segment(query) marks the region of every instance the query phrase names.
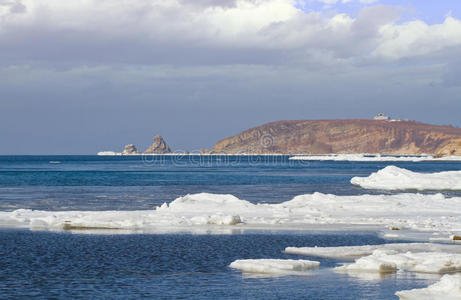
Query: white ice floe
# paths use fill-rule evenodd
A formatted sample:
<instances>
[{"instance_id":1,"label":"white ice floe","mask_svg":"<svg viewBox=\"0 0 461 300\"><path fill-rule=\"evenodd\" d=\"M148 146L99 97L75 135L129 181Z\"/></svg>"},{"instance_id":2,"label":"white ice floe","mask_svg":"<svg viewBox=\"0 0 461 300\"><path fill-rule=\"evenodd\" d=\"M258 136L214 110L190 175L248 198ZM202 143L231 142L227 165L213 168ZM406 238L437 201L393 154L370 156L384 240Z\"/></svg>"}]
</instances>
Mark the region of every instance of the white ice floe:
<instances>
[{"instance_id":1,"label":"white ice floe","mask_svg":"<svg viewBox=\"0 0 461 300\"><path fill-rule=\"evenodd\" d=\"M355 177L351 179L351 183L366 189L404 190L412 189L417 190L461 190L461 171L450 171L435 173L419 173L393 166L387 166L387 167L366 177Z\"/></svg>"},{"instance_id":2,"label":"white ice floe","mask_svg":"<svg viewBox=\"0 0 461 300\"><path fill-rule=\"evenodd\" d=\"M399 300L461 300L461 274L456 274L452 275L444 275L440 281L426 288L420 289L416 289L404 291L400 291L395 294L401 299Z\"/></svg>"},{"instance_id":3,"label":"white ice floe","mask_svg":"<svg viewBox=\"0 0 461 300\"><path fill-rule=\"evenodd\" d=\"M21 209L10 212L0 212L0 226L58 229L100 229L111 228L153 231L179 227L190 229L197 226L236 226L240 228L273 229L308 229L340 226L340 228L357 226L373 229L382 229L395 226L401 229L398 233L402 235L408 229L423 231L428 233L439 232L449 236L461 232L461 197L447 198L441 194L429 195L416 194L341 196L317 193L298 196L289 201L278 204L254 204L230 195L202 194L186 195L152 210L134 211L41 211Z\"/></svg>"},{"instance_id":4,"label":"white ice floe","mask_svg":"<svg viewBox=\"0 0 461 300\"><path fill-rule=\"evenodd\" d=\"M294 254L318 257L341 259L351 260L362 257L372 255L375 250L394 251L398 253L411 252L415 253L424 252L437 252L456 253L461 254L461 246L444 244L422 243L394 243L392 244L371 245L357 246L324 247L286 247L285 252L289 254Z\"/></svg>"},{"instance_id":5,"label":"white ice floe","mask_svg":"<svg viewBox=\"0 0 461 300\"><path fill-rule=\"evenodd\" d=\"M97 153L98 156L121 156L122 154L123 153L111 151L102 151Z\"/></svg>"},{"instance_id":6,"label":"white ice floe","mask_svg":"<svg viewBox=\"0 0 461 300\"><path fill-rule=\"evenodd\" d=\"M252 273L272 274L283 275L306 275L306 271L319 267L320 263L316 261L302 260L280 259L246 259L244 260L237 260L231 263L230 266L232 268L237 269L243 272Z\"/></svg>"},{"instance_id":7,"label":"white ice floe","mask_svg":"<svg viewBox=\"0 0 461 300\"><path fill-rule=\"evenodd\" d=\"M436 158L436 157L430 155L410 156L409 155L395 156L372 155L370 154L329 154L325 155L299 155L288 158L291 160L323 161L338 161L373 162L379 161L384 162L403 161L412 162L435 161L461 161L461 156L453 156Z\"/></svg>"},{"instance_id":8,"label":"white ice floe","mask_svg":"<svg viewBox=\"0 0 461 300\"><path fill-rule=\"evenodd\" d=\"M398 270L410 272L431 273L445 273L461 271L461 254L441 252L426 252L412 253L414 252L399 253L393 250L375 250L372 254L358 259L353 263L344 265L336 268L339 271L355 271L378 272L394 272Z\"/></svg>"}]
</instances>

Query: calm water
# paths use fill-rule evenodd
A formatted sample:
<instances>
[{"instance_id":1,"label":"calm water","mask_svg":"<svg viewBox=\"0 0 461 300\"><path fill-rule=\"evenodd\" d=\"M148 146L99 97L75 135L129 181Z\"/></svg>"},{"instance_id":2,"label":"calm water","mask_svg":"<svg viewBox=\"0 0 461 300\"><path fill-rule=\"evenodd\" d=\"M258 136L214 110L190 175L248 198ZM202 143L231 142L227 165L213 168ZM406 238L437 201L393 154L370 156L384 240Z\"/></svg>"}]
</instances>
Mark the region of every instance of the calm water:
<instances>
[{"instance_id":1,"label":"calm water","mask_svg":"<svg viewBox=\"0 0 461 300\"><path fill-rule=\"evenodd\" d=\"M385 278L357 277L332 272L331 268L342 262L320 258L321 270L311 277L293 277L249 278L227 267L233 260L247 258L306 258L281 253L286 246L328 246L378 244L386 242L370 233L261 232L227 235L99 235L44 232L3 229L0 232L0 299L17 298L88 298L111 299L143 298L168 299L237 299L396 299L394 293L398 290L422 287L435 282L440 277L409 274L395 274ZM350 177L360 175L365 176L386 166L389 163L339 162L313 162L289 161L287 157L148 157L44 156L0 156L0 210L9 211L19 208L50 210L121 210L150 209L184 194L201 192L228 193L253 202L277 203L289 200L295 195L316 192L350 195L369 193L390 193L382 191L365 191L349 184ZM447 170L461 170L461 162L396 163L394 165L416 171L433 172ZM461 192L446 192L451 196L461 196Z\"/></svg>"}]
</instances>

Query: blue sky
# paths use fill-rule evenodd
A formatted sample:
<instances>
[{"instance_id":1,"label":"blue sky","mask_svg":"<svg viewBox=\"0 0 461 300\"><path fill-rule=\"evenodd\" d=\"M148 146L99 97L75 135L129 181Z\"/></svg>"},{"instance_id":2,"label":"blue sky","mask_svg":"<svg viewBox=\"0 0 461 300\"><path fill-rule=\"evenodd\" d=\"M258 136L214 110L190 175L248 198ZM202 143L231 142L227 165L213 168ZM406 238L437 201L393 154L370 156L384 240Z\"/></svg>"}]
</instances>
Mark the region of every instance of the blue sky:
<instances>
[{"instance_id":1,"label":"blue sky","mask_svg":"<svg viewBox=\"0 0 461 300\"><path fill-rule=\"evenodd\" d=\"M173 150L210 148L220 139L266 122L287 119L369 118L382 111L393 116L437 124L451 124L460 127L461 96L461 14L459 1L404 1L382 0L371 3L362 3L358 0L330 5L310 0L303 6L291 0L140 0L130 3L119 0L96 1L24 0L0 0L0 154L91 154L103 150L121 150L125 144L134 143L142 150L146 149L156 134L162 134Z\"/></svg>"},{"instance_id":2,"label":"blue sky","mask_svg":"<svg viewBox=\"0 0 461 300\"><path fill-rule=\"evenodd\" d=\"M352 1L344 3L340 0L339 0L334 4L326 4L319 0L307 0L306 2L300 1L306 5L299 5L305 12L318 11L332 11L341 13L345 13L356 16L364 6L385 5L399 7L403 12L400 22L417 19L422 20L430 24L435 24L443 22L446 16L450 14L454 17L459 18L461 15L461 2L456 0L442 0L438 1L428 0L380 0L370 3L360 3L360 1Z\"/></svg>"}]
</instances>

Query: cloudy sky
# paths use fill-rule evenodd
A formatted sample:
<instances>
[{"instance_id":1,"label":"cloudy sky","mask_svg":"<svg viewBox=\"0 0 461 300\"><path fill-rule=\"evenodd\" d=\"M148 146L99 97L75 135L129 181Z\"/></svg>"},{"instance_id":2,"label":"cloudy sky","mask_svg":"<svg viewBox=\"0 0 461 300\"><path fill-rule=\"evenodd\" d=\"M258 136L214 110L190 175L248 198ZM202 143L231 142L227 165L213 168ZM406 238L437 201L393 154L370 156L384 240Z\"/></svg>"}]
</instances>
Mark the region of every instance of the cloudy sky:
<instances>
[{"instance_id":1,"label":"cloudy sky","mask_svg":"<svg viewBox=\"0 0 461 300\"><path fill-rule=\"evenodd\" d=\"M101 150L121 150L124 144L133 143L144 151L155 135L161 133L174 150L197 150L204 147L212 147L217 140L265 122L287 119L369 118L381 111L393 116L438 124L461 125L461 2L456 0L138 0L0 0L0 154L91 154Z\"/></svg>"}]
</instances>

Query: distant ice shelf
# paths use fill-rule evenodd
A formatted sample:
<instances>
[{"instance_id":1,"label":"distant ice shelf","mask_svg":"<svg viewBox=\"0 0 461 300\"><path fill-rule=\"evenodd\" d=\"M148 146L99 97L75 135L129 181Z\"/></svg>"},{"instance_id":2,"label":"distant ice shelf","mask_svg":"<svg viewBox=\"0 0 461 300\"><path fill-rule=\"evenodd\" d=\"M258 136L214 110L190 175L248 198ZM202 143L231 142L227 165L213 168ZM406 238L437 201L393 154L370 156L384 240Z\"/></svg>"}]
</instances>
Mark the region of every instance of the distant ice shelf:
<instances>
[{"instance_id":1,"label":"distant ice shelf","mask_svg":"<svg viewBox=\"0 0 461 300\"><path fill-rule=\"evenodd\" d=\"M299 155L293 156L288 159L293 160L320 161L344 161L367 162L390 162L397 161L413 162L436 161L461 161L461 156L456 156L442 157L438 158L430 155L389 155L367 154L328 154L324 155Z\"/></svg>"},{"instance_id":2,"label":"distant ice shelf","mask_svg":"<svg viewBox=\"0 0 461 300\"><path fill-rule=\"evenodd\" d=\"M98 156L121 156L122 154L120 152L106 151L102 151L97 153Z\"/></svg>"}]
</instances>

